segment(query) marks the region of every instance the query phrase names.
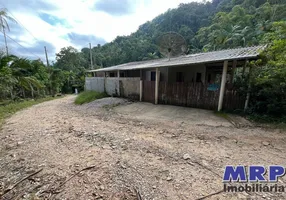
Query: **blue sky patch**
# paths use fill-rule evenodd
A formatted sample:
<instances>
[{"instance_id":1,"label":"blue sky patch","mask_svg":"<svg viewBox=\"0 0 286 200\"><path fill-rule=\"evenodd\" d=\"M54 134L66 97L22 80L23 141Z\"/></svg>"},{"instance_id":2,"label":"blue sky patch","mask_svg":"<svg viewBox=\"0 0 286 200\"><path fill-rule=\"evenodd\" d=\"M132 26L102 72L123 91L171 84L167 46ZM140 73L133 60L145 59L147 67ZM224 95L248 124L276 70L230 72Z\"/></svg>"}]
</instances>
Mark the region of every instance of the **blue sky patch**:
<instances>
[{"instance_id":1,"label":"blue sky patch","mask_svg":"<svg viewBox=\"0 0 286 200\"><path fill-rule=\"evenodd\" d=\"M40 13L39 16L42 20L53 26L56 26L54 25L60 24L68 28L69 27L70 27L65 19L61 19L55 16L47 14L48 13Z\"/></svg>"}]
</instances>

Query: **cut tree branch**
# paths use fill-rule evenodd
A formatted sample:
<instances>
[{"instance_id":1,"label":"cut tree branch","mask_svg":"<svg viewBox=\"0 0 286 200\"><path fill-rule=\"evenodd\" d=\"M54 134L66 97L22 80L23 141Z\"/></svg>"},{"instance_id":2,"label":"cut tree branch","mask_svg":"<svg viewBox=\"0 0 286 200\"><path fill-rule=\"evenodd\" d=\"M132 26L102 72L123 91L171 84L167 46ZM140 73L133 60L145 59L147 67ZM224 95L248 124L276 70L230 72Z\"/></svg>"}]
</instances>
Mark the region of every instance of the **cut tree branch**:
<instances>
[{"instance_id":1,"label":"cut tree branch","mask_svg":"<svg viewBox=\"0 0 286 200\"><path fill-rule=\"evenodd\" d=\"M43 170L44 169L41 169L23 178L19 181L15 183L15 184L8 187L3 193L3 194L0 195L1 198L3 196L12 190L18 185L27 179L28 179L33 176L37 174Z\"/></svg>"}]
</instances>

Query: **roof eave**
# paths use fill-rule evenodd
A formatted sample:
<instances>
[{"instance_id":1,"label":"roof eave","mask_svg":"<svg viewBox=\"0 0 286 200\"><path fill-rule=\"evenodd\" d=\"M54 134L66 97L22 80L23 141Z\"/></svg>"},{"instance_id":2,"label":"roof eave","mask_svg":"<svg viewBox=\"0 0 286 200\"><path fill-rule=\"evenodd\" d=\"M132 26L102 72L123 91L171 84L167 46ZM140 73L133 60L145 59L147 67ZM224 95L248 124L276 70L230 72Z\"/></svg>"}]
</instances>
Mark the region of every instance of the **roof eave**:
<instances>
[{"instance_id":1,"label":"roof eave","mask_svg":"<svg viewBox=\"0 0 286 200\"><path fill-rule=\"evenodd\" d=\"M146 67L141 67L127 68L115 69L103 68L95 70L90 70L85 72L105 72L122 71L136 70L145 69L150 69L166 67L183 66L189 65L204 64L218 62L228 61L239 60L257 59L259 56L260 55L256 55L254 56L249 56L239 57L227 59L222 59L207 61L203 62L187 63L176 64L166 65L162 65Z\"/></svg>"}]
</instances>

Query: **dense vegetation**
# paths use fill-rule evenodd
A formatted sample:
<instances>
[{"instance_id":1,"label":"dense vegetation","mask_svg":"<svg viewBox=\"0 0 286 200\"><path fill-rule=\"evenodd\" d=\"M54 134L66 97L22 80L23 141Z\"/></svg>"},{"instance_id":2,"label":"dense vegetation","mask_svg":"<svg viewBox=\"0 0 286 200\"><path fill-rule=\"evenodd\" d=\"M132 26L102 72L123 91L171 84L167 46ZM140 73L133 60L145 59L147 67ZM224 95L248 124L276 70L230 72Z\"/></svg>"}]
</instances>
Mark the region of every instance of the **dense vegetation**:
<instances>
[{"instance_id":1,"label":"dense vegetation","mask_svg":"<svg viewBox=\"0 0 286 200\"><path fill-rule=\"evenodd\" d=\"M0 98L3 100L10 99L14 100L28 98L32 98L43 97L47 95L55 95L62 90L66 88L66 92L71 91L72 85L74 86L76 78L82 74L70 71L66 71L52 67L48 69L41 61L37 60L32 61L24 58L19 58L10 54L9 56L0 56Z\"/></svg>"},{"instance_id":2,"label":"dense vegetation","mask_svg":"<svg viewBox=\"0 0 286 200\"><path fill-rule=\"evenodd\" d=\"M119 36L113 41L104 45L98 45L92 48L94 68L105 67L133 61L154 59L162 57L156 46L156 40L162 33L170 31L178 32L186 39L189 49L188 53L198 52L263 44L269 44L261 60L251 64L253 74L250 78L247 74L240 83L244 84L245 92L250 91L251 99L249 113L259 115L263 114L277 116L282 118L286 112L285 91L286 87L285 72L286 62L285 37L286 0L212 0L212 2L181 4L177 9L171 9L139 27L137 31L128 36ZM75 86L82 90L84 81L84 71L91 68L90 63L89 48L84 48L79 51L72 47L66 47L56 54L56 61L51 68L46 68L40 61L30 61L12 56L6 57L1 57L0 85L2 98L10 98L30 96L30 97L56 93L60 91L67 93L72 91ZM251 88L246 83L247 79L251 79Z\"/></svg>"},{"instance_id":3,"label":"dense vegetation","mask_svg":"<svg viewBox=\"0 0 286 200\"><path fill-rule=\"evenodd\" d=\"M272 44L267 50L262 53L262 59L250 64L254 72L251 76L250 79L252 86L250 89L252 99L249 111L249 113L253 115L257 118L266 121L270 119L269 116L274 116L277 118L270 118L272 120L277 121L281 121L286 122L286 55L286 22L275 22L272 26L271 31L265 35L264 40L269 43L272 42Z\"/></svg>"}]
</instances>

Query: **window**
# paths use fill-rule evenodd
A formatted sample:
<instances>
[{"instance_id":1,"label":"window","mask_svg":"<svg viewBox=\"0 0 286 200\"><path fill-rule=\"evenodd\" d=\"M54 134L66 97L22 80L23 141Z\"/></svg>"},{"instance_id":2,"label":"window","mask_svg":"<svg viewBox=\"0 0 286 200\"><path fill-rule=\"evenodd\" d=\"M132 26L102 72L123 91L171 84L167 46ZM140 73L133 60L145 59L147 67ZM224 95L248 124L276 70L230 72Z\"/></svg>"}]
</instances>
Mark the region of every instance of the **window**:
<instances>
[{"instance_id":1,"label":"window","mask_svg":"<svg viewBox=\"0 0 286 200\"><path fill-rule=\"evenodd\" d=\"M151 81L155 81L156 79L156 72L151 72Z\"/></svg>"},{"instance_id":2,"label":"window","mask_svg":"<svg viewBox=\"0 0 286 200\"><path fill-rule=\"evenodd\" d=\"M176 75L176 82L184 82L184 79L183 72L177 72Z\"/></svg>"},{"instance_id":3,"label":"window","mask_svg":"<svg viewBox=\"0 0 286 200\"><path fill-rule=\"evenodd\" d=\"M125 77L125 73L124 72L120 72L120 77Z\"/></svg>"},{"instance_id":4,"label":"window","mask_svg":"<svg viewBox=\"0 0 286 200\"><path fill-rule=\"evenodd\" d=\"M109 73L110 78L111 77L115 77L115 73L114 72L110 72L112 73Z\"/></svg>"},{"instance_id":5,"label":"window","mask_svg":"<svg viewBox=\"0 0 286 200\"><path fill-rule=\"evenodd\" d=\"M196 76L196 82L201 82L202 80L201 81L202 74L201 73L197 73Z\"/></svg>"}]
</instances>

